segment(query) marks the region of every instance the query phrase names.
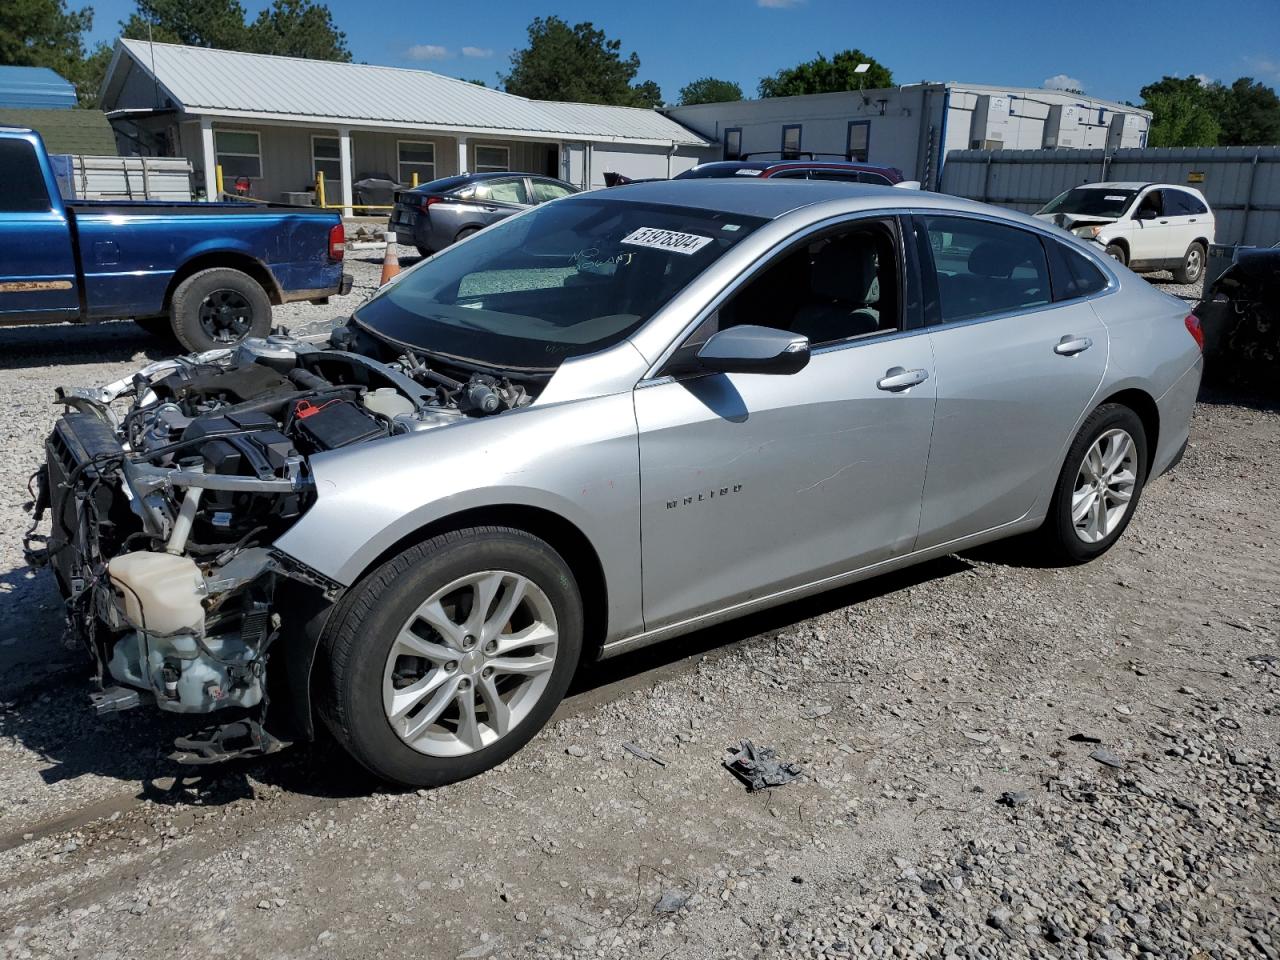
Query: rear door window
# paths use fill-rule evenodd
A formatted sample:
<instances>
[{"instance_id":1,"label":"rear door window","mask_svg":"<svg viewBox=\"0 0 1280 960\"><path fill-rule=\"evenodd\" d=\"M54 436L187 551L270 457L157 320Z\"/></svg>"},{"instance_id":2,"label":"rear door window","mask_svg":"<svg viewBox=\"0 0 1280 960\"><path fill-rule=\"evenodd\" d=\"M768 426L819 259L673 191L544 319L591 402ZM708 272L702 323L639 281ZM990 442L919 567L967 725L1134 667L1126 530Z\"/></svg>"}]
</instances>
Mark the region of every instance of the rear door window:
<instances>
[{"instance_id":1,"label":"rear door window","mask_svg":"<svg viewBox=\"0 0 1280 960\"><path fill-rule=\"evenodd\" d=\"M1163 190L1165 213L1169 216L1193 216L1207 212L1204 204L1191 194L1180 190Z\"/></svg>"},{"instance_id":2,"label":"rear door window","mask_svg":"<svg viewBox=\"0 0 1280 960\"><path fill-rule=\"evenodd\" d=\"M20 139L0 139L0 212L48 212L51 208L50 197L34 147L29 141Z\"/></svg>"},{"instance_id":3,"label":"rear door window","mask_svg":"<svg viewBox=\"0 0 1280 960\"><path fill-rule=\"evenodd\" d=\"M1031 309L1051 303L1052 293L1047 257L1037 234L1014 227L988 221L956 217L920 217L928 238L936 279L941 323L945 323Z\"/></svg>"},{"instance_id":4,"label":"rear door window","mask_svg":"<svg viewBox=\"0 0 1280 960\"><path fill-rule=\"evenodd\" d=\"M574 190L562 184L551 181L535 179L530 182L532 183L533 203L542 203L572 194Z\"/></svg>"}]
</instances>

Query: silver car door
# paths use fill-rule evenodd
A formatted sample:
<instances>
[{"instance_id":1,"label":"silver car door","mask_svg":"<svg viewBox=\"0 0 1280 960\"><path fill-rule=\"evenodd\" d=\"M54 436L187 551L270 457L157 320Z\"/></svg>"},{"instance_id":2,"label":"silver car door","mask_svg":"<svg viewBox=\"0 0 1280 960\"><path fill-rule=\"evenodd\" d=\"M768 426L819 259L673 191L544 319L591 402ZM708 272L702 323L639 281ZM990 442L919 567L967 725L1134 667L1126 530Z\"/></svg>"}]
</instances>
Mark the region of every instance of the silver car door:
<instances>
[{"instance_id":1,"label":"silver car door","mask_svg":"<svg viewBox=\"0 0 1280 960\"><path fill-rule=\"evenodd\" d=\"M996 221L949 216L923 216L916 219L918 233L930 241L920 246L933 254L934 270L925 272L937 282L938 323L929 327L937 374L937 411L917 547L926 548L1007 524L1024 517L1055 482L1066 447L1094 397L1107 365L1108 333L1086 298L1053 303L1045 249L1038 234Z\"/></svg>"},{"instance_id":2,"label":"silver car door","mask_svg":"<svg viewBox=\"0 0 1280 960\"><path fill-rule=\"evenodd\" d=\"M900 281L886 277L878 292L879 324L891 328L815 346L809 366L793 375L711 374L657 378L635 389L635 407L639 431L644 610L646 629L655 629L738 603L798 586L908 552L915 541L933 416L935 382L929 339L922 329L902 330L901 297L890 307L888 289ZM693 337L695 343L716 327L778 318L780 312L756 285L796 258L791 254L778 258L741 288ZM797 309L789 322L768 324L792 329L824 306Z\"/></svg>"}]
</instances>

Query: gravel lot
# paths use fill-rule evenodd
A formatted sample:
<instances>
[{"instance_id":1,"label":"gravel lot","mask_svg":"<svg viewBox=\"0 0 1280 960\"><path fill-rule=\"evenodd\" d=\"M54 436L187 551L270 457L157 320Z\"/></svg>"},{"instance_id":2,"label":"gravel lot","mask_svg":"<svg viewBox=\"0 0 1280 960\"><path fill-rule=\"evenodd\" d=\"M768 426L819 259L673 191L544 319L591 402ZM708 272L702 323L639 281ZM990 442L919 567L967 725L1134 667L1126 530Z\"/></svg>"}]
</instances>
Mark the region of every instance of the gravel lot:
<instances>
[{"instance_id":1,"label":"gravel lot","mask_svg":"<svg viewBox=\"0 0 1280 960\"><path fill-rule=\"evenodd\" d=\"M1044 569L1007 547L956 556L586 669L549 729L503 767L466 783L432 792L386 791L324 744L198 775L161 758L178 724L142 710L96 721L87 710L84 661L61 646L59 605L47 571L31 577L21 564L22 489L55 411L48 401L55 384L106 382L165 352L131 325L0 330L8 398L0 423L0 771L0 957L585 957L1280 957L1280 489L1280 412L1217 400L1200 404L1184 464L1148 488L1130 530L1112 553L1085 568ZM751 795L719 765L725 747L746 736L803 765L805 780ZM350 303L280 310L295 332L315 334L369 293L378 265L369 253ZM665 766L626 752L624 741L653 752Z\"/></svg>"}]
</instances>

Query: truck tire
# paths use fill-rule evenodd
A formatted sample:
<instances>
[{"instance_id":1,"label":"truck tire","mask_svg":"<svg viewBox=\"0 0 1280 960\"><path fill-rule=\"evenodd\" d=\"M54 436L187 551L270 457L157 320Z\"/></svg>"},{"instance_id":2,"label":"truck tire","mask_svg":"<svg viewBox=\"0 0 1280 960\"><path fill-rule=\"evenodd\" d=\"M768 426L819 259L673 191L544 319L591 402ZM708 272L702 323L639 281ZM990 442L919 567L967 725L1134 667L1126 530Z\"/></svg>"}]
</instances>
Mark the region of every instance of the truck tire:
<instances>
[{"instance_id":1,"label":"truck tire","mask_svg":"<svg viewBox=\"0 0 1280 960\"><path fill-rule=\"evenodd\" d=\"M579 665L584 623L580 591L569 565L548 543L524 531L508 527L482 526L449 532L410 547L388 560L346 593L324 630L317 660L318 712L339 743L362 765L381 778L409 787L436 787L471 777L500 764L522 747L548 722Z\"/></svg>"},{"instance_id":2,"label":"truck tire","mask_svg":"<svg viewBox=\"0 0 1280 960\"><path fill-rule=\"evenodd\" d=\"M1179 284L1190 284L1197 283L1203 275L1207 252L1203 244L1197 241L1191 244L1185 254L1181 266L1172 271L1174 281Z\"/></svg>"},{"instance_id":3,"label":"truck tire","mask_svg":"<svg viewBox=\"0 0 1280 960\"><path fill-rule=\"evenodd\" d=\"M171 308L173 331L182 346L193 353L232 346L249 336L262 337L269 333L271 324L271 301L261 285L249 275L237 269L220 267L199 271L182 281L173 294Z\"/></svg>"}]
</instances>

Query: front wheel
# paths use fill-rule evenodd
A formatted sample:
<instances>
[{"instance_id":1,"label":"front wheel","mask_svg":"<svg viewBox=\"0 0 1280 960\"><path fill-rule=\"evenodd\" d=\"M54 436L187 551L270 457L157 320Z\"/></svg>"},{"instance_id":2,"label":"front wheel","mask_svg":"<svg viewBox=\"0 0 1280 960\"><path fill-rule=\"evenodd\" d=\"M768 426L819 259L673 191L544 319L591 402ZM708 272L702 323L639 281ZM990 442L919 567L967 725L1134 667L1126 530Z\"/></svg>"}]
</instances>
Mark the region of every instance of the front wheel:
<instances>
[{"instance_id":1,"label":"front wheel","mask_svg":"<svg viewBox=\"0 0 1280 960\"><path fill-rule=\"evenodd\" d=\"M1066 457L1041 534L1046 546L1055 559L1068 563L1084 563L1106 552L1119 538L1130 521L1145 483L1147 468L1147 440L1142 422L1133 409L1117 404L1105 404L1093 412L1084 422Z\"/></svg>"},{"instance_id":2,"label":"front wheel","mask_svg":"<svg viewBox=\"0 0 1280 960\"><path fill-rule=\"evenodd\" d=\"M579 591L568 565L549 544L521 530L499 527L478 527L445 534L410 548L385 563L352 590L336 610L322 640L328 675L320 713L341 744L367 769L386 780L418 788L439 786L474 776L501 763L526 744L545 725L564 694L576 668L582 644L583 616Z\"/></svg>"},{"instance_id":3,"label":"front wheel","mask_svg":"<svg viewBox=\"0 0 1280 960\"><path fill-rule=\"evenodd\" d=\"M263 337L270 332L272 306L269 298L260 284L247 274L232 268L212 268L197 272L184 280L173 293L171 308L173 330L182 346L192 352L201 352L235 345L248 336Z\"/></svg>"},{"instance_id":4,"label":"front wheel","mask_svg":"<svg viewBox=\"0 0 1280 960\"><path fill-rule=\"evenodd\" d=\"M1206 251L1204 245L1197 241L1192 243L1186 252L1181 266L1172 271L1175 282L1182 284L1192 284L1199 281L1203 273L1205 263Z\"/></svg>"},{"instance_id":5,"label":"front wheel","mask_svg":"<svg viewBox=\"0 0 1280 960\"><path fill-rule=\"evenodd\" d=\"M1119 244L1112 243L1107 245L1105 249L1106 255L1122 264L1127 264L1127 259L1124 247Z\"/></svg>"}]
</instances>

